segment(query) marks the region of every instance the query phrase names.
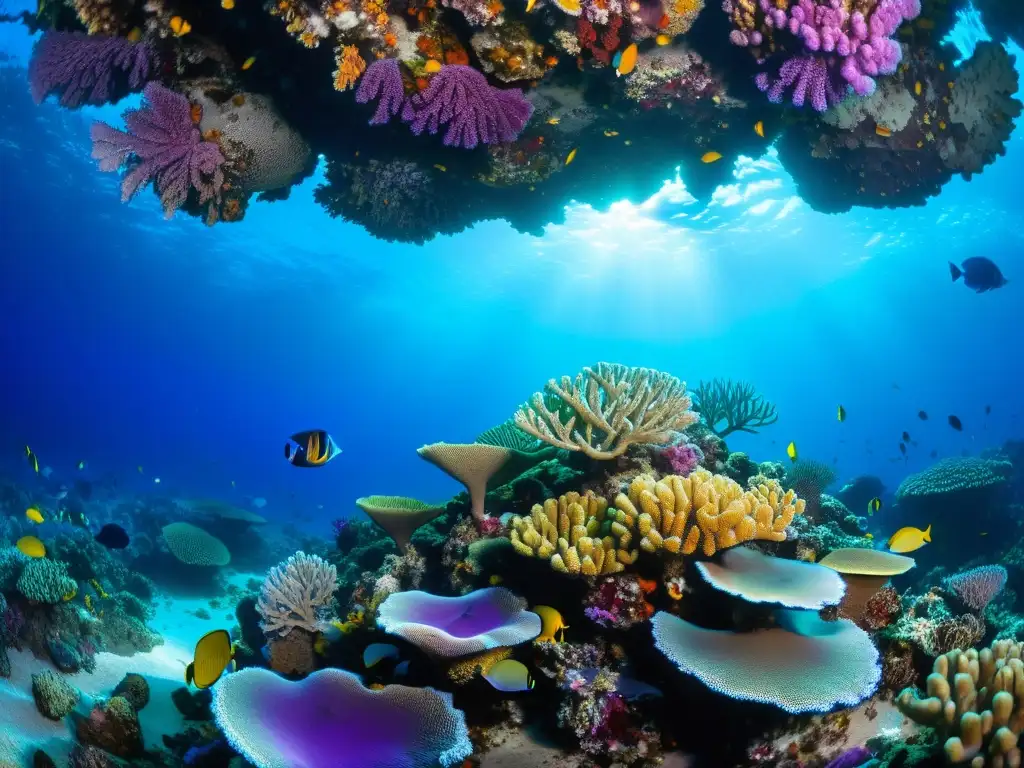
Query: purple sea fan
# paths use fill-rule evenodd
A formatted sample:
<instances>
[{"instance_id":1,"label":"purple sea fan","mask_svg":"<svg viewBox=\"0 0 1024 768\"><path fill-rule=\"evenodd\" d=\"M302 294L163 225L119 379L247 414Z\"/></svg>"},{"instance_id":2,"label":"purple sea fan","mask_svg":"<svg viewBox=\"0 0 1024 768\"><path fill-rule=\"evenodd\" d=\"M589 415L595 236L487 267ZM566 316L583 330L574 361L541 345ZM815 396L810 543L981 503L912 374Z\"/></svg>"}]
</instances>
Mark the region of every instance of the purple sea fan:
<instances>
[{"instance_id":1,"label":"purple sea fan","mask_svg":"<svg viewBox=\"0 0 1024 768\"><path fill-rule=\"evenodd\" d=\"M872 759L873 755L871 751L863 746L856 746L845 751L827 764L825 768L857 768Z\"/></svg>"},{"instance_id":2,"label":"purple sea fan","mask_svg":"<svg viewBox=\"0 0 1024 768\"><path fill-rule=\"evenodd\" d=\"M203 140L198 127L193 123L188 98L152 81L144 89L145 103L140 109L126 111L125 116L127 132L121 131L101 122L94 123L91 132L93 142L92 157L98 160L102 171L116 171L127 162L129 169L122 182L122 200L126 202L152 179L168 218L186 201L191 187L199 192L199 204L218 199L224 181L223 166L225 159L216 143Z\"/></svg>"},{"instance_id":3,"label":"purple sea fan","mask_svg":"<svg viewBox=\"0 0 1024 768\"><path fill-rule=\"evenodd\" d=\"M97 105L106 103L112 99L115 78L121 73L127 75L127 84L133 90L139 90L148 80L154 61L153 50L146 43L135 43L123 38L87 35L80 32L61 32L52 30L44 33L35 45L29 67L29 78L31 93L36 103L41 103L50 93L60 93L60 103L65 107L74 108L86 103Z\"/></svg>"},{"instance_id":4,"label":"purple sea fan","mask_svg":"<svg viewBox=\"0 0 1024 768\"><path fill-rule=\"evenodd\" d=\"M826 59L808 55L795 57L784 62L774 78L765 73L758 74L755 78L755 83L760 90L766 93L771 103L781 103L786 91L795 84L791 103L798 107L803 106L808 96L814 109L821 112L841 102L847 94L847 85L832 69Z\"/></svg>"},{"instance_id":5,"label":"purple sea fan","mask_svg":"<svg viewBox=\"0 0 1024 768\"><path fill-rule=\"evenodd\" d=\"M1007 571L1003 566L980 566L956 574L946 579L946 587L953 592L966 607L975 612L983 612L989 603L1004 587L1007 581L1008 575Z\"/></svg>"},{"instance_id":6,"label":"purple sea fan","mask_svg":"<svg viewBox=\"0 0 1024 768\"><path fill-rule=\"evenodd\" d=\"M377 108L369 123L374 126L386 123L400 111L405 101L404 87L399 62L395 59L381 59L373 62L366 70L361 79L356 94L356 102L363 104L379 98Z\"/></svg>"},{"instance_id":7,"label":"purple sea fan","mask_svg":"<svg viewBox=\"0 0 1024 768\"><path fill-rule=\"evenodd\" d=\"M532 113L533 107L518 89L503 90L491 86L484 75L471 67L463 65L446 65L433 79L427 89L410 97L403 108L402 118L408 122L413 133L419 136L425 129L435 135L443 124L448 126L443 143L448 146L460 146L470 150L480 143L487 144L512 141L519 135Z\"/></svg>"}]
</instances>

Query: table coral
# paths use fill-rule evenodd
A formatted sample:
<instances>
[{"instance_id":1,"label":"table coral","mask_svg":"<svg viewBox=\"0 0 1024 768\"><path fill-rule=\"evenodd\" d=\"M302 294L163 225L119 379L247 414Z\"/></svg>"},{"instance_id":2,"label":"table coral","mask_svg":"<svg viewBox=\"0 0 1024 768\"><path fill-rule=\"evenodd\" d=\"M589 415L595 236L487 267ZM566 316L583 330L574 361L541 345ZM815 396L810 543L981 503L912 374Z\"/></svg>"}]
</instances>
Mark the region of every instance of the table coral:
<instances>
[{"instance_id":1,"label":"table coral","mask_svg":"<svg viewBox=\"0 0 1024 768\"><path fill-rule=\"evenodd\" d=\"M1024 664L1021 660L1021 645L1007 641L998 641L989 648L952 651L937 658L927 679L924 698L916 689L906 688L897 698L896 703L902 713L916 722L937 727L946 737L944 750L948 763L955 764L970 762L971 768L980 768L1019 765L1021 757L1017 742L1024 725L1024 716L1019 699L1024 688Z\"/></svg>"},{"instance_id":2,"label":"table coral","mask_svg":"<svg viewBox=\"0 0 1024 768\"><path fill-rule=\"evenodd\" d=\"M932 497L990 487L1006 483L1014 468L1009 462L983 459L972 457L955 457L941 460L924 471L908 476L900 485L896 492L897 500Z\"/></svg>"}]
</instances>

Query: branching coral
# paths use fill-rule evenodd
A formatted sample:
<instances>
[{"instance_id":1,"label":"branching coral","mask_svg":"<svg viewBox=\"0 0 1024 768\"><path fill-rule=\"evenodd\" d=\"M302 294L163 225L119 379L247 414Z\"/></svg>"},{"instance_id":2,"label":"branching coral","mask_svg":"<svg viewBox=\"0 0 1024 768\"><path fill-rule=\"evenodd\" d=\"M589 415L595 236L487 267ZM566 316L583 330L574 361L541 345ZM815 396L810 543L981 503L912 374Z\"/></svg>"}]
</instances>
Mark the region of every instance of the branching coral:
<instances>
[{"instance_id":1,"label":"branching coral","mask_svg":"<svg viewBox=\"0 0 1024 768\"><path fill-rule=\"evenodd\" d=\"M1020 765L1021 755L1017 742L1024 725L1024 711L1021 700L1024 695L1024 663L1021 659L1022 645L1008 641L998 641L989 648L952 651L937 658L927 679L925 698L920 697L917 690L908 687L895 699L899 710L915 722L936 727L947 739L943 746L949 764L969 763L974 768Z\"/></svg>"},{"instance_id":2,"label":"branching coral","mask_svg":"<svg viewBox=\"0 0 1024 768\"><path fill-rule=\"evenodd\" d=\"M715 379L707 383L701 381L694 393L694 410L698 412L703 420L719 437L724 438L735 431L755 433L761 428L776 423L778 416L775 406L757 393L752 384L745 382L734 382L730 380Z\"/></svg>"},{"instance_id":3,"label":"branching coral","mask_svg":"<svg viewBox=\"0 0 1024 768\"><path fill-rule=\"evenodd\" d=\"M954 593L961 602L969 609L978 613L982 613L994 597L1005 587L1008 577L1008 571L1002 566L980 566L956 574L946 579L945 586Z\"/></svg>"},{"instance_id":4,"label":"branching coral","mask_svg":"<svg viewBox=\"0 0 1024 768\"><path fill-rule=\"evenodd\" d=\"M337 573L336 568L316 555L308 555L301 551L294 554L281 564L271 569L261 589L257 608L262 618L261 626L266 634L274 636L284 636L297 627L312 633L318 629L322 615L332 599Z\"/></svg>"},{"instance_id":5,"label":"branching coral","mask_svg":"<svg viewBox=\"0 0 1024 768\"><path fill-rule=\"evenodd\" d=\"M570 493L534 506L528 518L514 516L510 523L509 537L516 552L524 556L550 559L553 570L568 574L591 576L622 571L625 563L635 562L638 552L628 550L631 535L615 510L608 510L606 499L588 492L582 496L577 493Z\"/></svg>"},{"instance_id":6,"label":"branching coral","mask_svg":"<svg viewBox=\"0 0 1024 768\"><path fill-rule=\"evenodd\" d=\"M513 418L518 427L539 439L563 449L582 452L591 458L607 460L621 456L633 443L667 443L673 439L673 433L681 431L697 420L697 415L690 410L691 402L686 393L686 385L673 376L654 370L599 362L594 368L586 368L573 379L564 375L560 381L550 379L545 388L549 398L537 392L528 404L522 405Z\"/></svg>"},{"instance_id":7,"label":"branching coral","mask_svg":"<svg viewBox=\"0 0 1024 768\"><path fill-rule=\"evenodd\" d=\"M86 35L78 32L59 32L50 30L44 33L35 45L29 67L29 80L34 100L40 104L50 93L59 93L62 106L73 108L86 104L104 104L114 99L117 94L117 81L121 75L130 90L140 90L148 79L155 64L153 51L146 43L133 43L123 38Z\"/></svg>"},{"instance_id":8,"label":"branching coral","mask_svg":"<svg viewBox=\"0 0 1024 768\"><path fill-rule=\"evenodd\" d=\"M198 127L194 124L188 98L154 82L146 85L144 107L124 113L128 131L123 132L101 122L94 123L91 130L93 144L92 155L102 171L116 171L128 161L129 169L122 183L122 200L127 201L152 180L168 218L185 203L192 189L198 193L199 204L212 203L219 198L224 181L223 166L225 159L216 143L203 140Z\"/></svg>"}]
</instances>

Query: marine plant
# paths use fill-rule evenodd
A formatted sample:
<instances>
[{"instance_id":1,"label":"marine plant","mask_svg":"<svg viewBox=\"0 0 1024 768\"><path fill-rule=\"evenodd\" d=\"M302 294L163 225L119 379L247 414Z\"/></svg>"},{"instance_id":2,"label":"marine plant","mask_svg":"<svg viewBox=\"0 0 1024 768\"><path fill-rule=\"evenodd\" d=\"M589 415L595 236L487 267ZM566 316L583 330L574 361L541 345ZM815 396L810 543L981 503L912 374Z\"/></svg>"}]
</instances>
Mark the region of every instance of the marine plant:
<instances>
[{"instance_id":1,"label":"marine plant","mask_svg":"<svg viewBox=\"0 0 1024 768\"><path fill-rule=\"evenodd\" d=\"M747 382L717 379L707 382L701 381L694 392L694 408L706 425L720 437L724 438L736 431L755 433L764 427L776 423L778 416L775 406L757 393L753 385Z\"/></svg>"}]
</instances>

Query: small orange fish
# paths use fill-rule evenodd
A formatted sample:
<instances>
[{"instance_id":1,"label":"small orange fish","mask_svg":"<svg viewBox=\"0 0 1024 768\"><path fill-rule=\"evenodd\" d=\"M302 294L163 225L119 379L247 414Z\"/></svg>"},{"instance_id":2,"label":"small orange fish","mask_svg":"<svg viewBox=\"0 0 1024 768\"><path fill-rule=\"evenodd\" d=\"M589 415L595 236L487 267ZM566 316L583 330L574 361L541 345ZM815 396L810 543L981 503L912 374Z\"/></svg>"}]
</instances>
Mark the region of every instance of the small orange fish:
<instances>
[{"instance_id":1,"label":"small orange fish","mask_svg":"<svg viewBox=\"0 0 1024 768\"><path fill-rule=\"evenodd\" d=\"M193 123L197 125L200 123L202 116L202 108L200 104L192 104L190 108L190 116ZM138 470L141 475L142 472L142 467L139 465Z\"/></svg>"},{"instance_id":2,"label":"small orange fish","mask_svg":"<svg viewBox=\"0 0 1024 768\"><path fill-rule=\"evenodd\" d=\"M764 128L763 121L757 121L754 126L755 133L760 137L764 139Z\"/></svg>"},{"instance_id":3,"label":"small orange fish","mask_svg":"<svg viewBox=\"0 0 1024 768\"><path fill-rule=\"evenodd\" d=\"M878 136L885 137L890 137L892 132L889 128L880 125L876 125L875 132Z\"/></svg>"},{"instance_id":4,"label":"small orange fish","mask_svg":"<svg viewBox=\"0 0 1024 768\"><path fill-rule=\"evenodd\" d=\"M660 34L656 36L655 41L657 45L662 46L668 45L672 42L672 38L668 35L664 34Z\"/></svg>"},{"instance_id":5,"label":"small orange fish","mask_svg":"<svg viewBox=\"0 0 1024 768\"><path fill-rule=\"evenodd\" d=\"M914 87L914 89L915 95L920 96L922 91L922 85L920 81L916 81Z\"/></svg>"},{"instance_id":6,"label":"small orange fish","mask_svg":"<svg viewBox=\"0 0 1024 768\"><path fill-rule=\"evenodd\" d=\"M245 71L249 70L254 64L256 60L256 56L251 56L245 60L241 66L241 70Z\"/></svg>"},{"instance_id":7,"label":"small orange fish","mask_svg":"<svg viewBox=\"0 0 1024 768\"><path fill-rule=\"evenodd\" d=\"M169 22L169 28L176 37L181 37L187 34L191 31L191 24L186 20L179 16L173 16Z\"/></svg>"},{"instance_id":8,"label":"small orange fish","mask_svg":"<svg viewBox=\"0 0 1024 768\"><path fill-rule=\"evenodd\" d=\"M702 163L707 164L713 163L719 160L723 157L719 152L714 151L710 151L703 154L701 158Z\"/></svg>"},{"instance_id":9,"label":"small orange fish","mask_svg":"<svg viewBox=\"0 0 1024 768\"><path fill-rule=\"evenodd\" d=\"M657 26L658 29L663 29L667 28L671 21L667 14L663 14L658 23Z\"/></svg>"},{"instance_id":10,"label":"small orange fish","mask_svg":"<svg viewBox=\"0 0 1024 768\"><path fill-rule=\"evenodd\" d=\"M637 577L637 584L645 594L649 594L656 590L658 584L656 580L647 580Z\"/></svg>"},{"instance_id":11,"label":"small orange fish","mask_svg":"<svg viewBox=\"0 0 1024 768\"><path fill-rule=\"evenodd\" d=\"M683 592L679 584L674 581L669 582L667 586L667 591L670 598L677 601L683 597Z\"/></svg>"}]
</instances>

